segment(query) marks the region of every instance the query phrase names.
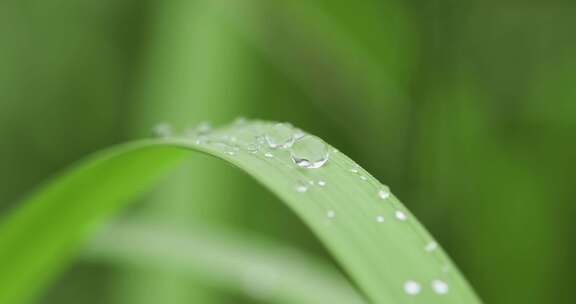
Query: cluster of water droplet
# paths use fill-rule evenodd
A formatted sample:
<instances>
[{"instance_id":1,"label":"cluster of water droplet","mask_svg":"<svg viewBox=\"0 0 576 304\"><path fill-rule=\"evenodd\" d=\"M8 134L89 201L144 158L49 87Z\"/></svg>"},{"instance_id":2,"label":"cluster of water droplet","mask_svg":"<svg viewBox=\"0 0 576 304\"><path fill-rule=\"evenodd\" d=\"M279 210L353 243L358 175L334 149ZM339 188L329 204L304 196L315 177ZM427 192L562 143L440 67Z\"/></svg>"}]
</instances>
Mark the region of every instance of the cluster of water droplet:
<instances>
[{"instance_id":1,"label":"cluster of water droplet","mask_svg":"<svg viewBox=\"0 0 576 304\"><path fill-rule=\"evenodd\" d=\"M299 167L309 169L317 169L322 167L328 162L330 155L329 147L319 138L305 134L301 131L286 123L279 123L269 128L264 136L265 142L271 150L284 149L288 150L292 161ZM268 152L271 156L273 152Z\"/></svg>"},{"instance_id":2,"label":"cluster of water droplet","mask_svg":"<svg viewBox=\"0 0 576 304\"><path fill-rule=\"evenodd\" d=\"M268 162L279 162L285 165L289 165L296 169L320 169L328 163L332 154L339 151L332 149L320 138L307 134L287 123L279 123L271 125L264 123L249 123L244 117L234 120L234 130L233 134L218 132L213 132L210 122L203 122L196 126L185 130L184 137L200 145L209 145L223 151L226 156L234 157L243 152ZM314 187L325 188L328 183L322 179L297 181L293 191L304 194L310 191ZM154 128L154 132L163 139L177 136L172 125L165 123L161 123ZM409 280L404 283L404 292L409 295L418 295L422 289L422 285L414 280ZM449 288L446 282L437 279L430 282L433 291L438 294L446 294ZM370 182L369 175L356 164L347 170L361 180ZM389 201L391 197L390 189L381 184L376 190L376 198L385 201ZM397 209L393 213L393 219L403 222L408 220L408 216L404 211ZM438 247L437 243L431 241L423 246L424 252L434 252ZM325 209L325 218L331 221L336 220L336 211L332 209ZM377 214L374 218L377 223L386 223L386 217L382 214Z\"/></svg>"},{"instance_id":3,"label":"cluster of water droplet","mask_svg":"<svg viewBox=\"0 0 576 304\"><path fill-rule=\"evenodd\" d=\"M404 290L406 294L411 295L415 295L419 294L422 290L422 285L418 282L414 280L409 280L404 283ZM449 290L449 286L447 283L443 281L438 279L435 279L430 282L430 285L433 291L438 294L443 295L443 294L447 294Z\"/></svg>"}]
</instances>

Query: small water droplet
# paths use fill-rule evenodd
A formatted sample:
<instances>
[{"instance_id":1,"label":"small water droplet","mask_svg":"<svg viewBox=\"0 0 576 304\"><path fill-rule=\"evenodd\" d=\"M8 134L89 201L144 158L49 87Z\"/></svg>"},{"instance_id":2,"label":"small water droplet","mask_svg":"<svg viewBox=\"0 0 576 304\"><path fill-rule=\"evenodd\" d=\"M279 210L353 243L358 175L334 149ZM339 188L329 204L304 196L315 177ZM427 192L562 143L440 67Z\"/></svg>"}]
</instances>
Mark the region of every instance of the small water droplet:
<instances>
[{"instance_id":1,"label":"small water droplet","mask_svg":"<svg viewBox=\"0 0 576 304\"><path fill-rule=\"evenodd\" d=\"M359 171L357 168L352 168L350 169L349 170L349 171L356 174L360 172Z\"/></svg>"},{"instance_id":2,"label":"small water droplet","mask_svg":"<svg viewBox=\"0 0 576 304\"><path fill-rule=\"evenodd\" d=\"M308 181L309 185L313 186L315 183L313 180L310 180Z\"/></svg>"},{"instance_id":3,"label":"small water droplet","mask_svg":"<svg viewBox=\"0 0 576 304\"><path fill-rule=\"evenodd\" d=\"M368 178L366 176L362 175L360 175L360 179L366 181Z\"/></svg>"},{"instance_id":4,"label":"small water droplet","mask_svg":"<svg viewBox=\"0 0 576 304\"><path fill-rule=\"evenodd\" d=\"M302 193L307 192L308 189L309 188L303 185L300 185L295 188L297 192Z\"/></svg>"},{"instance_id":5,"label":"small water droplet","mask_svg":"<svg viewBox=\"0 0 576 304\"><path fill-rule=\"evenodd\" d=\"M309 187L308 184L305 183L301 181L300 180L295 188L296 191L300 193L304 193L308 191Z\"/></svg>"},{"instance_id":6,"label":"small water droplet","mask_svg":"<svg viewBox=\"0 0 576 304\"><path fill-rule=\"evenodd\" d=\"M235 156L237 154L233 151L227 151L226 154L231 156Z\"/></svg>"},{"instance_id":7,"label":"small water droplet","mask_svg":"<svg viewBox=\"0 0 576 304\"><path fill-rule=\"evenodd\" d=\"M165 138L169 137L173 135L173 128L171 124L164 122L162 122L153 127L153 131L155 135L160 137Z\"/></svg>"},{"instance_id":8,"label":"small water droplet","mask_svg":"<svg viewBox=\"0 0 576 304\"><path fill-rule=\"evenodd\" d=\"M264 135L257 135L256 138L256 142L261 145L262 145L266 144L266 140Z\"/></svg>"},{"instance_id":9,"label":"small water droplet","mask_svg":"<svg viewBox=\"0 0 576 304\"><path fill-rule=\"evenodd\" d=\"M248 152L253 154L257 153L260 149L260 146L258 142L256 141L252 142L244 142L241 144Z\"/></svg>"},{"instance_id":10,"label":"small water droplet","mask_svg":"<svg viewBox=\"0 0 576 304\"><path fill-rule=\"evenodd\" d=\"M376 221L381 223L382 222L386 221L385 220L384 216L380 215L376 217Z\"/></svg>"},{"instance_id":11,"label":"small water droplet","mask_svg":"<svg viewBox=\"0 0 576 304\"><path fill-rule=\"evenodd\" d=\"M405 213L401 211L396 211L395 213L395 217L399 220L404 221L408 218L407 217Z\"/></svg>"},{"instance_id":12,"label":"small water droplet","mask_svg":"<svg viewBox=\"0 0 576 304\"><path fill-rule=\"evenodd\" d=\"M448 293L449 289L449 285L445 282L441 280L433 280L431 286L432 284L432 289L438 294L444 294Z\"/></svg>"},{"instance_id":13,"label":"small water droplet","mask_svg":"<svg viewBox=\"0 0 576 304\"><path fill-rule=\"evenodd\" d=\"M264 155L265 157L270 158L274 158L274 155L272 153L268 152L267 151Z\"/></svg>"},{"instance_id":14,"label":"small water droplet","mask_svg":"<svg viewBox=\"0 0 576 304\"><path fill-rule=\"evenodd\" d=\"M290 150L290 154L293 161L299 167L310 169L315 169L323 167L329 159L330 155L327 145L319 138L311 136L304 136L294 143Z\"/></svg>"},{"instance_id":15,"label":"small water droplet","mask_svg":"<svg viewBox=\"0 0 576 304\"><path fill-rule=\"evenodd\" d=\"M386 188L379 190L378 195L380 198L385 200L389 198L390 196L390 192L388 188L386 186Z\"/></svg>"},{"instance_id":16,"label":"small water droplet","mask_svg":"<svg viewBox=\"0 0 576 304\"><path fill-rule=\"evenodd\" d=\"M415 295L421 292L421 286L418 282L411 280L409 280L405 282L404 287L404 291L409 295Z\"/></svg>"},{"instance_id":17,"label":"small water droplet","mask_svg":"<svg viewBox=\"0 0 576 304\"><path fill-rule=\"evenodd\" d=\"M326 182L323 180L319 180L318 183L319 186L322 187L326 186Z\"/></svg>"},{"instance_id":18,"label":"small water droplet","mask_svg":"<svg viewBox=\"0 0 576 304\"><path fill-rule=\"evenodd\" d=\"M329 219L334 219L336 216L336 212L333 210L328 210L326 213L326 217Z\"/></svg>"},{"instance_id":19,"label":"small water droplet","mask_svg":"<svg viewBox=\"0 0 576 304\"><path fill-rule=\"evenodd\" d=\"M433 241L429 242L425 247L425 251L430 252L431 252L437 249L438 247L437 243Z\"/></svg>"},{"instance_id":20,"label":"small water droplet","mask_svg":"<svg viewBox=\"0 0 576 304\"><path fill-rule=\"evenodd\" d=\"M278 123L271 127L265 134L264 138L270 148L274 149L281 148L289 148L294 143L295 139L295 133L294 129L290 124L284 123Z\"/></svg>"}]
</instances>

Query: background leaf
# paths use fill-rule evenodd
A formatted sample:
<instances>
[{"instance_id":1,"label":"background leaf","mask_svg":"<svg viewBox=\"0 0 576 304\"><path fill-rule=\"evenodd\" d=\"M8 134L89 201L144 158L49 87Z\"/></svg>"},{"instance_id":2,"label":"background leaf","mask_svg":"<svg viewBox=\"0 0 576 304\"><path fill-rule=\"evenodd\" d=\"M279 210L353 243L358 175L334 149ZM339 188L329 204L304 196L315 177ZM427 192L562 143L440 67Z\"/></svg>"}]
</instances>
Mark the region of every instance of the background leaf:
<instances>
[{"instance_id":1,"label":"background leaf","mask_svg":"<svg viewBox=\"0 0 576 304\"><path fill-rule=\"evenodd\" d=\"M244 293L259 300L275 303L335 303L358 304L366 302L334 268L307 257L293 248L262 240L248 241L250 237L207 227L183 228L173 224L160 224L141 221L129 221L107 227L90 241L82 256L90 263L112 263L122 266L145 269L158 268L161 272L178 274L186 278L194 277L206 285L215 285L221 288L230 288L240 294Z\"/></svg>"}]
</instances>

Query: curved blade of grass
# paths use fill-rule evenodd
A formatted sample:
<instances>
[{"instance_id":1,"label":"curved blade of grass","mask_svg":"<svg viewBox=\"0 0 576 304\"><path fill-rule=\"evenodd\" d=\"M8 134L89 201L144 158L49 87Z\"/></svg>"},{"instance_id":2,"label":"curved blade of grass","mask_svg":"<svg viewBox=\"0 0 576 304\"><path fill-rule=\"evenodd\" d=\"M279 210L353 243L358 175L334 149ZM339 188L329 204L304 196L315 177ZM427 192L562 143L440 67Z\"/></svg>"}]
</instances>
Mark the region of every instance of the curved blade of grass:
<instances>
[{"instance_id":1,"label":"curved blade of grass","mask_svg":"<svg viewBox=\"0 0 576 304\"><path fill-rule=\"evenodd\" d=\"M167 166L180 160L190 151L200 151L227 161L243 170L277 195L295 211L318 236L352 278L374 303L480 303L473 291L442 251L431 246L432 238L417 221L393 195L383 199L378 193L386 188L342 153L334 152L326 165L319 169L301 169L295 166L285 149L270 150L265 146L257 153L251 153L250 146L256 137L269 132L273 123L255 122L220 129L194 140L182 137L134 143L115 148L95 156L39 191L0 226L0 303L16 303L58 270L70 256L78 242L92 225L122 206L136 193L143 191ZM448 284L449 293L437 294L430 286L439 280ZM422 289L415 295L407 294L404 287L407 282L417 283ZM295 191L296 186L316 182L305 192ZM315 185L321 180L327 182L324 187ZM226 191L226 185L222 185L222 191Z\"/></svg>"},{"instance_id":2,"label":"curved blade of grass","mask_svg":"<svg viewBox=\"0 0 576 304\"><path fill-rule=\"evenodd\" d=\"M144 221L131 221L115 224L91 240L83 256L91 261L102 261L116 263L122 265L128 264L143 269L160 269L201 279L204 283L233 289L273 303L285 303L314 304L321 303L344 304L357 304L366 303L341 275L332 268L315 261L288 247L257 240L247 241L245 236L229 232L216 231L209 229L196 227L193 234L188 233L190 229L183 229L172 226L155 224Z\"/></svg>"}]
</instances>

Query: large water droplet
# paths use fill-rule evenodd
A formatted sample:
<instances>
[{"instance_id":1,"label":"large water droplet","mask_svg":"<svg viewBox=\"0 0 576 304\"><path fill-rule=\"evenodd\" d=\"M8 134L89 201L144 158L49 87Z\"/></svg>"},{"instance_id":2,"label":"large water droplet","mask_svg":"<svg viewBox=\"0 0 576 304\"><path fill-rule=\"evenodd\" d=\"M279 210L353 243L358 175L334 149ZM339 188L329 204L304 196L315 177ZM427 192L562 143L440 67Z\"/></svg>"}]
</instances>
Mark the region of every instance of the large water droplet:
<instances>
[{"instance_id":1,"label":"large water droplet","mask_svg":"<svg viewBox=\"0 0 576 304\"><path fill-rule=\"evenodd\" d=\"M431 286L432 284L432 289L438 294L444 294L448 293L449 289L449 285L445 282L441 280L433 280Z\"/></svg>"},{"instance_id":2,"label":"large water droplet","mask_svg":"<svg viewBox=\"0 0 576 304\"><path fill-rule=\"evenodd\" d=\"M404 287L404 291L409 295L415 295L421 292L421 286L418 282L411 280L409 280L405 282Z\"/></svg>"},{"instance_id":3,"label":"large water droplet","mask_svg":"<svg viewBox=\"0 0 576 304\"><path fill-rule=\"evenodd\" d=\"M282 148L289 148L294 143L295 139L295 133L294 129L290 124L284 123L278 123L271 127L266 133L264 137L269 147L273 149Z\"/></svg>"},{"instance_id":4,"label":"large water droplet","mask_svg":"<svg viewBox=\"0 0 576 304\"><path fill-rule=\"evenodd\" d=\"M302 168L313 169L319 168L325 165L331 155L327 145L319 138L311 136L304 136L296 141L290 149L290 155L295 164Z\"/></svg>"}]
</instances>

